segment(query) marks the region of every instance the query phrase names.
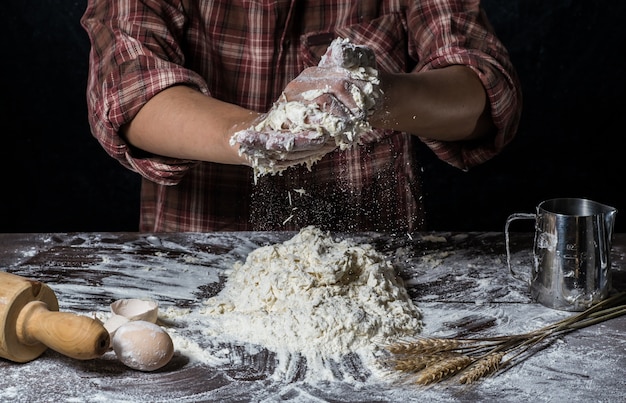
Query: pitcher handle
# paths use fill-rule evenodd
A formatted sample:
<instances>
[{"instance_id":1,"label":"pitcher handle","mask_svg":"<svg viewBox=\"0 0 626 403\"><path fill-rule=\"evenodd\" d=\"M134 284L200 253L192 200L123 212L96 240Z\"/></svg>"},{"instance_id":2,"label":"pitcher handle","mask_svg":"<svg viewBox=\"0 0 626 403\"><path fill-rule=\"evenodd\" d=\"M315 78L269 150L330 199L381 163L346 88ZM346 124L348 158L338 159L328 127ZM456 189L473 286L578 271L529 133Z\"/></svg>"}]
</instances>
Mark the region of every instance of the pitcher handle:
<instances>
[{"instance_id":1,"label":"pitcher handle","mask_svg":"<svg viewBox=\"0 0 626 403\"><path fill-rule=\"evenodd\" d=\"M505 228L505 240L507 259L507 263L510 274L516 279L530 284L530 278L526 279L518 275L518 273L513 270L511 263L509 227L512 221L516 220L525 219L531 219L536 220L536 214L526 213L514 213L509 216L506 221Z\"/></svg>"}]
</instances>

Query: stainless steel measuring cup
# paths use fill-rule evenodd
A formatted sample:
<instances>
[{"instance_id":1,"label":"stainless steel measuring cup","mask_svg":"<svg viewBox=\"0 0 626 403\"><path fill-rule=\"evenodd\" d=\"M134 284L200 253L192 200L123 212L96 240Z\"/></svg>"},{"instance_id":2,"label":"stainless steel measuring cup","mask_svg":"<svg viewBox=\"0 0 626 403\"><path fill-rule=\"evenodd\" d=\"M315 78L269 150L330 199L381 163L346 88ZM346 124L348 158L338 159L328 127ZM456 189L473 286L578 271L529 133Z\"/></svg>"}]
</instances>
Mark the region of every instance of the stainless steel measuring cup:
<instances>
[{"instance_id":1,"label":"stainless steel measuring cup","mask_svg":"<svg viewBox=\"0 0 626 403\"><path fill-rule=\"evenodd\" d=\"M514 213L507 218L505 229L507 261L509 271L514 278L529 283L532 299L550 308L568 311L582 311L607 297L611 288L610 258L616 209L612 207L590 200L577 198L558 198L541 202L536 208L536 213ZM510 261L509 228L512 221L521 219L535 219L535 235L533 247L533 263L530 275L525 278L513 269Z\"/></svg>"}]
</instances>

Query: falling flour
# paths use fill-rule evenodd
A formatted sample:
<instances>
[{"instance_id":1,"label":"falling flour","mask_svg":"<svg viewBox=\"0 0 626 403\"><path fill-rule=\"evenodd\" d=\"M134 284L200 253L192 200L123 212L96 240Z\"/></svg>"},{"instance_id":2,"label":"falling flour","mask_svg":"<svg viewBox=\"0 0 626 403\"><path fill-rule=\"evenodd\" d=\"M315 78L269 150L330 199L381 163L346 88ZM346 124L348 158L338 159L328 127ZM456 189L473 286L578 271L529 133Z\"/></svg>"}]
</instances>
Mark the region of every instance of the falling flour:
<instances>
[{"instance_id":1,"label":"falling flour","mask_svg":"<svg viewBox=\"0 0 626 403\"><path fill-rule=\"evenodd\" d=\"M402 280L398 278L392 265L369 244L356 245L347 240L334 241L329 234L311 226L303 229L293 238L282 243L258 248L250 253L244 263L236 263L223 290L217 295L205 301L204 314L213 319L210 329L217 334L263 347L282 356L296 354L307 359L308 372L315 371L314 364L337 360L355 352L366 360L378 351L377 347L388 339L416 335L421 329L421 314L408 295Z\"/></svg>"}]
</instances>

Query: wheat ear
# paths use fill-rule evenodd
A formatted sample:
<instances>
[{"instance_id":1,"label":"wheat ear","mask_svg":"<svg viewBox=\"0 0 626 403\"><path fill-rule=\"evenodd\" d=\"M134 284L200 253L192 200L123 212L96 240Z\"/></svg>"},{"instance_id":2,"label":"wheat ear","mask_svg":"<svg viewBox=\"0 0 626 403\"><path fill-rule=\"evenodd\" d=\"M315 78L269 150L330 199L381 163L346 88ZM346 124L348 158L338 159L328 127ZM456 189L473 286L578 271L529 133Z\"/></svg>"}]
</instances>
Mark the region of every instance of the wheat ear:
<instances>
[{"instance_id":1,"label":"wheat ear","mask_svg":"<svg viewBox=\"0 0 626 403\"><path fill-rule=\"evenodd\" d=\"M505 354L501 351L496 353L492 353L478 360L470 367L466 369L459 379L459 383L466 384L472 383L479 379L497 371Z\"/></svg>"},{"instance_id":2,"label":"wheat ear","mask_svg":"<svg viewBox=\"0 0 626 403\"><path fill-rule=\"evenodd\" d=\"M430 354L422 355L424 354L414 355L403 355L391 360L391 363L394 369L408 373L416 373L440 361L458 356L458 353L446 352L441 352L439 353Z\"/></svg>"},{"instance_id":3,"label":"wheat ear","mask_svg":"<svg viewBox=\"0 0 626 403\"><path fill-rule=\"evenodd\" d=\"M458 373L472 363L472 359L470 356L459 354L454 354L454 355L434 363L418 373L414 382L421 385L426 385L440 381Z\"/></svg>"},{"instance_id":4,"label":"wheat ear","mask_svg":"<svg viewBox=\"0 0 626 403\"><path fill-rule=\"evenodd\" d=\"M449 351L459 347L463 343L459 340L455 339L431 338L421 338L414 340L395 343L387 346L387 350L393 354L401 355L402 354L434 354L445 351Z\"/></svg>"}]
</instances>

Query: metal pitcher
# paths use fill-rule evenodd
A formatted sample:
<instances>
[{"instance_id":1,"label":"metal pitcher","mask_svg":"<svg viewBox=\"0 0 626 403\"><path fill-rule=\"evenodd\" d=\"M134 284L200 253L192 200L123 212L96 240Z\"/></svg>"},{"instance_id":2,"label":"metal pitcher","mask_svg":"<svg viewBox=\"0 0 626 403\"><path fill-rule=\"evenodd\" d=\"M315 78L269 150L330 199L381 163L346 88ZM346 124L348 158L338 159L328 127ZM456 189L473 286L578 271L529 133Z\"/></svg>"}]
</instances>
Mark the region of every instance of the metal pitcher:
<instances>
[{"instance_id":1,"label":"metal pitcher","mask_svg":"<svg viewBox=\"0 0 626 403\"><path fill-rule=\"evenodd\" d=\"M568 311L582 311L607 297L611 289L611 248L615 218L617 212L615 208L591 200L576 198L558 198L541 202L536 208L536 214L520 213L511 214L507 219L505 229L507 261L509 271L514 278L529 283L532 299L550 308ZM510 260L509 229L511 222L520 219L535 219L535 231L532 272L525 279L512 269Z\"/></svg>"}]
</instances>

